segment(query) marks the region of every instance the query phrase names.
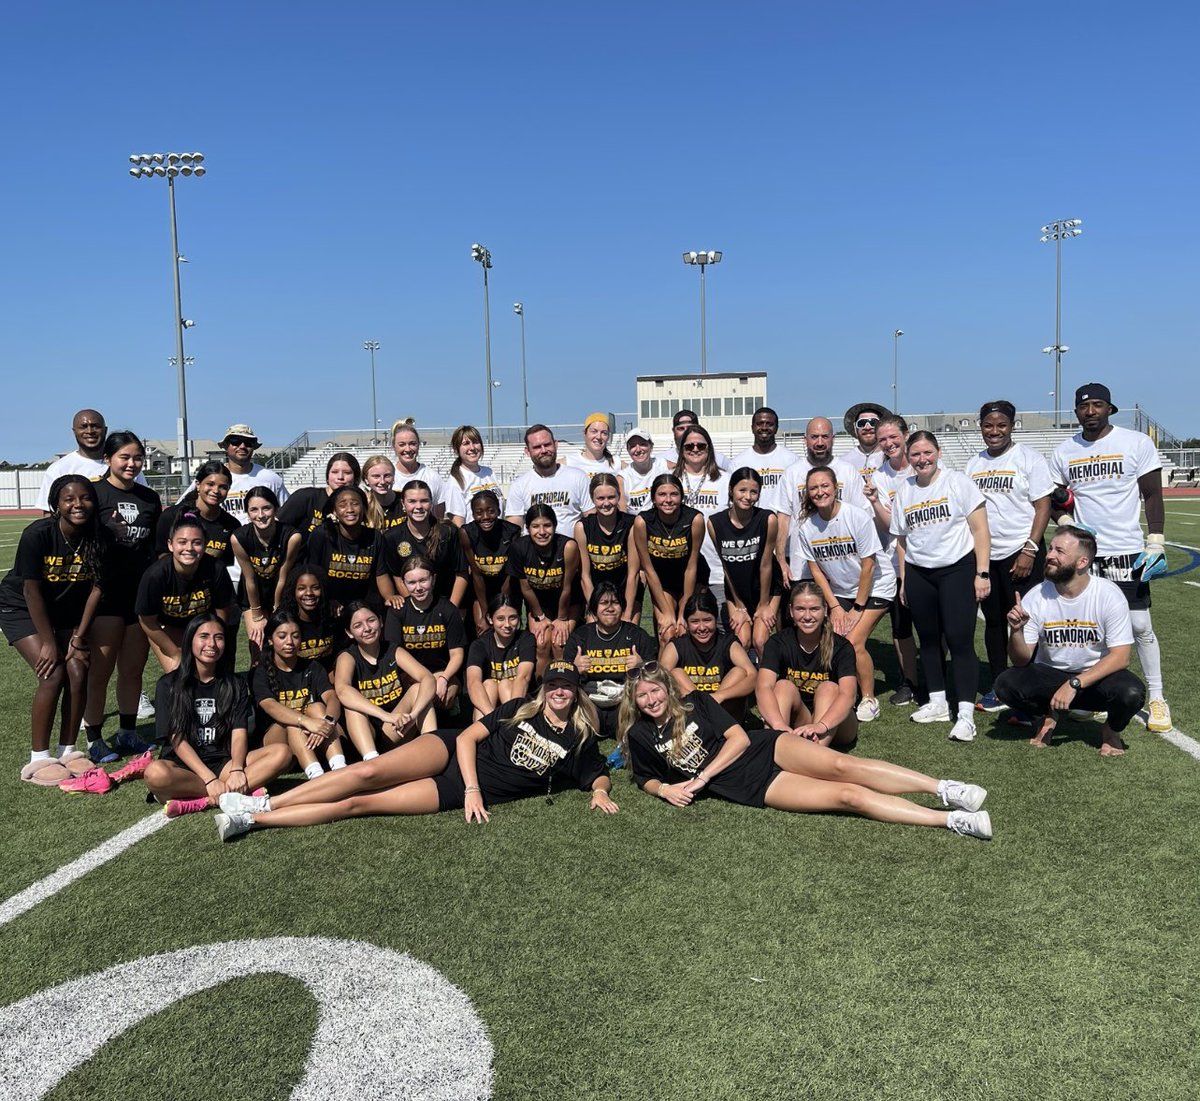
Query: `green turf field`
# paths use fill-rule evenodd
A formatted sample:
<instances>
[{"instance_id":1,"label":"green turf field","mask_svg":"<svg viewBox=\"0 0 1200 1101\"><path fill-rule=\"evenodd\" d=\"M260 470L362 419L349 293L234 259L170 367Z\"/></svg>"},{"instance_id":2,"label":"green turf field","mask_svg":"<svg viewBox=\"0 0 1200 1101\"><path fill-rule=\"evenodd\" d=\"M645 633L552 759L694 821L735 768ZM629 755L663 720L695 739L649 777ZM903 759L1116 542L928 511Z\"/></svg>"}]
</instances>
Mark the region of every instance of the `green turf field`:
<instances>
[{"instance_id":1,"label":"green turf field","mask_svg":"<svg viewBox=\"0 0 1200 1101\"><path fill-rule=\"evenodd\" d=\"M1196 1098L1199 1010L1196 1002L1200 762L1135 724L1125 758L1101 760L1090 724L1064 726L1071 738L1046 753L1028 748L1025 733L980 716L980 738L962 746L885 705L883 718L865 728L856 752L987 785L996 838L989 845L950 834L839 817L792 816L707 802L679 811L636 791L622 771L613 778L619 816L589 815L582 792L498 807L489 826L465 826L459 813L256 833L222 846L207 814L176 820L0 927L0 1004L14 1003L65 982L151 955L224 942L286 937L364 942L376 948L359 971L323 956L338 988L351 994L391 966L389 951L418 959L464 992L491 1039L494 1097L1039 1099ZM314 1057L319 1004L302 980L268 972L176 999L166 978L150 983L167 1007L113 1040L44 1095L56 1099L288 1098ZM33 678L11 649L0 651L0 786L6 842L0 862L0 903L152 813L138 783L102 797L71 797L18 782L28 751L27 713ZM1194 642L1200 628L1200 569L1155 583L1155 624L1163 644L1168 698L1179 730L1200 737ZM364 1013L362 1030L335 1046L345 1065L368 1064L418 1032L441 1039L455 1028L433 986L414 1003L380 1001L390 1026ZM1200 547L1200 500L1168 501L1168 538ZM80 992L89 1034L130 999ZM7 569L22 521L0 521L0 565ZM80 1028L61 1026L46 1047L68 1051L83 1043ZM1 1070L0 1096L43 1096L10 1076ZM298 940L277 950L295 964L310 949ZM29 1029L61 1018L30 1010ZM1192 559L1172 548L1172 569Z\"/></svg>"}]
</instances>

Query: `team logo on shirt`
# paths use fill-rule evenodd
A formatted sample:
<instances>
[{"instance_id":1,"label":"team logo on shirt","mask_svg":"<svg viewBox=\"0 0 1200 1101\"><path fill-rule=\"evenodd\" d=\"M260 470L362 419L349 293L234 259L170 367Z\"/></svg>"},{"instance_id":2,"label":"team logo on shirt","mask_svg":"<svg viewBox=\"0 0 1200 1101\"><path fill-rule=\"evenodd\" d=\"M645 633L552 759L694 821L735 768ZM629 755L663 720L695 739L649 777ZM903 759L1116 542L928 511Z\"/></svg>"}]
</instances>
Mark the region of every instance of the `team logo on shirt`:
<instances>
[{"instance_id":1,"label":"team logo on shirt","mask_svg":"<svg viewBox=\"0 0 1200 1101\"><path fill-rule=\"evenodd\" d=\"M127 526L134 524L138 518L139 511L136 503L125 501L119 501L116 506L116 510L122 522Z\"/></svg>"},{"instance_id":2,"label":"team logo on shirt","mask_svg":"<svg viewBox=\"0 0 1200 1101\"><path fill-rule=\"evenodd\" d=\"M559 761L567 755L567 750L556 742L540 735L532 726L525 722L517 723L517 734L510 752L510 759L513 765L543 775Z\"/></svg>"},{"instance_id":3,"label":"team logo on shirt","mask_svg":"<svg viewBox=\"0 0 1200 1101\"><path fill-rule=\"evenodd\" d=\"M550 490L531 493L530 498L531 504L543 503L553 507L560 507L568 505L570 501L569 492L561 490Z\"/></svg>"},{"instance_id":4,"label":"team logo on shirt","mask_svg":"<svg viewBox=\"0 0 1200 1101\"><path fill-rule=\"evenodd\" d=\"M400 679L398 670L393 666L381 675L356 680L356 688L371 703L382 707L397 700L403 695L404 689Z\"/></svg>"},{"instance_id":5,"label":"team logo on shirt","mask_svg":"<svg viewBox=\"0 0 1200 1101\"><path fill-rule=\"evenodd\" d=\"M664 537L651 534L648 538L647 545L648 552L652 557L664 559L677 559L686 558L690 554L691 544L690 534L672 537Z\"/></svg>"},{"instance_id":6,"label":"team logo on shirt","mask_svg":"<svg viewBox=\"0 0 1200 1101\"><path fill-rule=\"evenodd\" d=\"M694 684L697 691L709 693L715 692L719 689L721 680L720 665L694 665L684 664L679 667L684 674Z\"/></svg>"},{"instance_id":7,"label":"team logo on shirt","mask_svg":"<svg viewBox=\"0 0 1200 1101\"><path fill-rule=\"evenodd\" d=\"M372 555L347 554L335 551L331 554L328 575L332 579L354 580L361 581L365 580L369 577L373 559Z\"/></svg>"},{"instance_id":8,"label":"team logo on shirt","mask_svg":"<svg viewBox=\"0 0 1200 1101\"><path fill-rule=\"evenodd\" d=\"M698 735L696 722L690 722L686 724L681 744L677 748L674 740L670 736L655 743L655 750L677 769L694 774L703 768L708 756L703 744Z\"/></svg>"},{"instance_id":9,"label":"team logo on shirt","mask_svg":"<svg viewBox=\"0 0 1200 1101\"><path fill-rule=\"evenodd\" d=\"M279 689L276 694L277 701L290 709L303 713L306 709L310 700L309 688L305 686L298 689Z\"/></svg>"},{"instance_id":10,"label":"team logo on shirt","mask_svg":"<svg viewBox=\"0 0 1200 1101\"><path fill-rule=\"evenodd\" d=\"M492 577L500 575L505 568L507 561L507 556L497 555L481 555L477 553L475 557L475 561L482 575Z\"/></svg>"},{"instance_id":11,"label":"team logo on shirt","mask_svg":"<svg viewBox=\"0 0 1200 1101\"><path fill-rule=\"evenodd\" d=\"M605 571L615 570L626 563L627 555L625 546L621 544L604 544L588 542L587 548L592 567Z\"/></svg>"},{"instance_id":12,"label":"team logo on shirt","mask_svg":"<svg viewBox=\"0 0 1200 1101\"><path fill-rule=\"evenodd\" d=\"M402 540L398 545L396 549L398 555L402 560L412 556L414 552L413 544L406 540Z\"/></svg>"},{"instance_id":13,"label":"team logo on shirt","mask_svg":"<svg viewBox=\"0 0 1200 1101\"><path fill-rule=\"evenodd\" d=\"M1071 484L1089 482L1121 480L1124 476L1124 454L1104 455L1070 460L1068 464L1068 479Z\"/></svg>"},{"instance_id":14,"label":"team logo on shirt","mask_svg":"<svg viewBox=\"0 0 1200 1101\"><path fill-rule=\"evenodd\" d=\"M408 650L435 650L445 648L447 641L445 624L438 623L414 625L404 625L402 631L404 648Z\"/></svg>"},{"instance_id":15,"label":"team logo on shirt","mask_svg":"<svg viewBox=\"0 0 1200 1101\"><path fill-rule=\"evenodd\" d=\"M533 588L547 590L561 588L563 584L564 574L564 568L561 564L546 567L532 566L524 566L525 578Z\"/></svg>"},{"instance_id":16,"label":"team logo on shirt","mask_svg":"<svg viewBox=\"0 0 1200 1101\"><path fill-rule=\"evenodd\" d=\"M804 669L796 669L789 666L786 670L786 678L793 683L801 694L810 696L814 695L820 684L830 679L829 673Z\"/></svg>"},{"instance_id":17,"label":"team logo on shirt","mask_svg":"<svg viewBox=\"0 0 1200 1101\"><path fill-rule=\"evenodd\" d=\"M43 557L43 570L42 577L44 581L56 583L69 583L93 579L92 571L86 571L82 559L77 555L73 555L68 563L66 556L58 555L48 555Z\"/></svg>"},{"instance_id":18,"label":"team logo on shirt","mask_svg":"<svg viewBox=\"0 0 1200 1101\"><path fill-rule=\"evenodd\" d=\"M199 614L208 610L212 602L211 589L204 587L180 595L164 594L162 598L162 614L168 618L179 620L187 620Z\"/></svg>"},{"instance_id":19,"label":"team logo on shirt","mask_svg":"<svg viewBox=\"0 0 1200 1101\"><path fill-rule=\"evenodd\" d=\"M761 542L761 537L756 536L752 538L729 539L721 541L720 557L726 564L733 564L745 562L753 562L758 556L758 549Z\"/></svg>"},{"instance_id":20,"label":"team logo on shirt","mask_svg":"<svg viewBox=\"0 0 1200 1101\"><path fill-rule=\"evenodd\" d=\"M857 557L857 545L852 535L839 535L811 541L812 550L818 561L828 561L843 558L852 558Z\"/></svg>"},{"instance_id":21,"label":"team logo on shirt","mask_svg":"<svg viewBox=\"0 0 1200 1101\"><path fill-rule=\"evenodd\" d=\"M921 502L905 507L905 523L908 528L918 528L940 524L951 520L951 510L947 497Z\"/></svg>"},{"instance_id":22,"label":"team logo on shirt","mask_svg":"<svg viewBox=\"0 0 1200 1101\"><path fill-rule=\"evenodd\" d=\"M979 490L984 493L992 492L1010 494L1015 491L1016 471L1000 470L980 471L972 476Z\"/></svg>"},{"instance_id":23,"label":"team logo on shirt","mask_svg":"<svg viewBox=\"0 0 1200 1101\"><path fill-rule=\"evenodd\" d=\"M1091 649L1102 642L1102 634L1098 622L1072 619L1068 620L1046 622L1042 628L1042 636L1048 646L1059 648L1070 648Z\"/></svg>"},{"instance_id":24,"label":"team logo on shirt","mask_svg":"<svg viewBox=\"0 0 1200 1101\"><path fill-rule=\"evenodd\" d=\"M595 678L605 674L625 674L628 669L628 659L633 651L633 646L627 645L622 647L608 648L585 648L583 652L590 658L590 665L586 675L590 678Z\"/></svg>"},{"instance_id":25,"label":"team logo on shirt","mask_svg":"<svg viewBox=\"0 0 1200 1101\"><path fill-rule=\"evenodd\" d=\"M199 698L195 700L195 708L197 716L202 724L208 725L216 714L216 703L215 698Z\"/></svg>"}]
</instances>

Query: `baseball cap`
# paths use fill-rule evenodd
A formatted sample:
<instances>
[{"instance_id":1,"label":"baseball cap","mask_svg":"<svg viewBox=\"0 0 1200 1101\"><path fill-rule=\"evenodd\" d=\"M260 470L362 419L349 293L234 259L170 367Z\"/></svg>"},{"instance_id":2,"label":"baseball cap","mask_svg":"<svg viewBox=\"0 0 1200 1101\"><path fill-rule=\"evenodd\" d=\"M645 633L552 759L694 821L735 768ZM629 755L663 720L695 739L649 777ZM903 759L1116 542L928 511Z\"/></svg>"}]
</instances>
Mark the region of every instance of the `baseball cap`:
<instances>
[{"instance_id":1,"label":"baseball cap","mask_svg":"<svg viewBox=\"0 0 1200 1101\"><path fill-rule=\"evenodd\" d=\"M1119 412L1118 408L1112 403L1110 391L1106 385L1099 383L1092 382L1083 385L1077 389L1075 397L1075 407L1079 406L1083 402L1091 400L1101 400L1106 402L1110 405L1112 413Z\"/></svg>"},{"instance_id":2,"label":"baseball cap","mask_svg":"<svg viewBox=\"0 0 1200 1101\"><path fill-rule=\"evenodd\" d=\"M543 675L543 684L555 679L566 681L574 687L578 687L580 680L578 672L572 663L560 660L549 662Z\"/></svg>"},{"instance_id":3,"label":"baseball cap","mask_svg":"<svg viewBox=\"0 0 1200 1101\"><path fill-rule=\"evenodd\" d=\"M699 423L699 416L692 410L684 408L675 413L672 419L672 426L677 428L681 419L685 417L689 418L694 423Z\"/></svg>"},{"instance_id":4,"label":"baseball cap","mask_svg":"<svg viewBox=\"0 0 1200 1101\"><path fill-rule=\"evenodd\" d=\"M652 445L652 441L651 436L636 430L627 434L625 438L626 449L632 441L641 441L648 445Z\"/></svg>"}]
</instances>

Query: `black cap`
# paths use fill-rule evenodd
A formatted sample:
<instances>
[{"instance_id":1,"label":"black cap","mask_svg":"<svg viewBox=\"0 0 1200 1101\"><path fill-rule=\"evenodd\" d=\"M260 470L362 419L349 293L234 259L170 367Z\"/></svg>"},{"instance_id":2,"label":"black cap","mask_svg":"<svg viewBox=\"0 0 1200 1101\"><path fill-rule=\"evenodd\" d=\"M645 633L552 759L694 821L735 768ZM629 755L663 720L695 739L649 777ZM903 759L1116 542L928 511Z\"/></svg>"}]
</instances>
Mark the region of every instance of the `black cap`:
<instances>
[{"instance_id":1,"label":"black cap","mask_svg":"<svg viewBox=\"0 0 1200 1101\"><path fill-rule=\"evenodd\" d=\"M578 687L580 683L579 675L574 665L568 661L556 660L548 664L542 678L544 684L555 679L566 681L574 687Z\"/></svg>"},{"instance_id":2,"label":"black cap","mask_svg":"<svg viewBox=\"0 0 1200 1101\"><path fill-rule=\"evenodd\" d=\"M1091 400L1103 400L1110 405L1111 413L1118 413L1118 409L1112 402L1109 388L1104 384L1092 382L1085 384L1077 389L1075 397L1075 406L1078 407L1081 403Z\"/></svg>"},{"instance_id":3,"label":"black cap","mask_svg":"<svg viewBox=\"0 0 1200 1101\"><path fill-rule=\"evenodd\" d=\"M688 417L694 423L699 423L699 417L693 410L684 408L676 412L672 419L672 427L678 426L681 418Z\"/></svg>"}]
</instances>

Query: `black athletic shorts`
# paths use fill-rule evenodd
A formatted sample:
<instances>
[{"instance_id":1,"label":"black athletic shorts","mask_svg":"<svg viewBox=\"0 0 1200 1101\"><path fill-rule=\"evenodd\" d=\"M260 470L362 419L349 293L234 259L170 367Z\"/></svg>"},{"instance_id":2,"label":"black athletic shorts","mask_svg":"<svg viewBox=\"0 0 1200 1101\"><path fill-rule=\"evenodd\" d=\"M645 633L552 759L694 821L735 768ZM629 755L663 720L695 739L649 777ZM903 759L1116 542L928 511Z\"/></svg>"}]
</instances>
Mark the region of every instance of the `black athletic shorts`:
<instances>
[{"instance_id":1,"label":"black athletic shorts","mask_svg":"<svg viewBox=\"0 0 1200 1101\"><path fill-rule=\"evenodd\" d=\"M868 596L865 606L866 610L881 610L890 609L892 600ZM854 598L846 597L838 597L838 602L844 611L850 611L855 603Z\"/></svg>"},{"instance_id":2,"label":"black athletic shorts","mask_svg":"<svg viewBox=\"0 0 1200 1101\"><path fill-rule=\"evenodd\" d=\"M1126 598L1130 610L1148 610L1151 606L1150 584L1132 576L1133 561L1138 557L1137 553L1102 557L1098 556L1093 562L1091 572L1095 575L1105 578L1117 584Z\"/></svg>"},{"instance_id":3,"label":"black athletic shorts","mask_svg":"<svg viewBox=\"0 0 1200 1101\"><path fill-rule=\"evenodd\" d=\"M28 612L23 609L0 608L0 628L9 644L12 645L25 638L36 635L37 631Z\"/></svg>"},{"instance_id":4,"label":"black athletic shorts","mask_svg":"<svg viewBox=\"0 0 1200 1101\"><path fill-rule=\"evenodd\" d=\"M439 811L463 808L465 800L465 784L458 766L456 751L458 731L432 731L434 737L439 738L447 748L449 755L449 762L445 770L437 776L433 778L437 789Z\"/></svg>"}]
</instances>

